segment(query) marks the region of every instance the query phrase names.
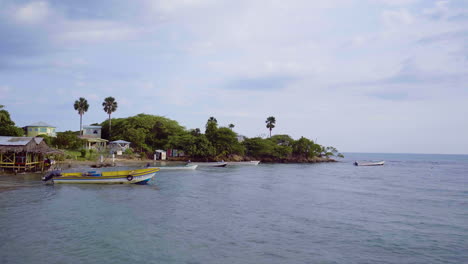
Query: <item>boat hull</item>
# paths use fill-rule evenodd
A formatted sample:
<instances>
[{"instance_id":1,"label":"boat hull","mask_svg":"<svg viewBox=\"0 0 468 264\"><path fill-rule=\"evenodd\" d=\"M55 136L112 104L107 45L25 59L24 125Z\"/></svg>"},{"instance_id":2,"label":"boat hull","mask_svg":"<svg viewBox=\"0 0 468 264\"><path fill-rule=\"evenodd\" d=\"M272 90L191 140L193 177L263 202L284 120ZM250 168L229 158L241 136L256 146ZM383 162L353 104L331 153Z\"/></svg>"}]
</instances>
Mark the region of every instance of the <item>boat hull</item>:
<instances>
[{"instance_id":1,"label":"boat hull","mask_svg":"<svg viewBox=\"0 0 468 264\"><path fill-rule=\"evenodd\" d=\"M160 169L160 171L165 171L182 170L194 170L199 166L197 165L189 165L185 166L168 166L156 167Z\"/></svg>"},{"instance_id":2,"label":"boat hull","mask_svg":"<svg viewBox=\"0 0 468 264\"><path fill-rule=\"evenodd\" d=\"M227 166L227 162L192 162L189 164L194 165L198 165L200 167L225 167Z\"/></svg>"},{"instance_id":3,"label":"boat hull","mask_svg":"<svg viewBox=\"0 0 468 264\"><path fill-rule=\"evenodd\" d=\"M136 183L140 184L149 182L155 175L159 168L149 168L147 169L133 170L125 171L103 172L94 176L88 174L74 173L63 173L61 176L53 178L53 182L59 184L65 184L69 183L78 184L136 184Z\"/></svg>"},{"instance_id":4,"label":"boat hull","mask_svg":"<svg viewBox=\"0 0 468 264\"><path fill-rule=\"evenodd\" d=\"M354 165L357 166L380 166L384 165L385 162L383 161L379 162L355 162Z\"/></svg>"},{"instance_id":5,"label":"boat hull","mask_svg":"<svg viewBox=\"0 0 468 264\"><path fill-rule=\"evenodd\" d=\"M242 165L242 166L245 165L251 165L255 166L259 164L261 162L259 161L242 161L238 162L227 162L227 165L231 166Z\"/></svg>"}]
</instances>

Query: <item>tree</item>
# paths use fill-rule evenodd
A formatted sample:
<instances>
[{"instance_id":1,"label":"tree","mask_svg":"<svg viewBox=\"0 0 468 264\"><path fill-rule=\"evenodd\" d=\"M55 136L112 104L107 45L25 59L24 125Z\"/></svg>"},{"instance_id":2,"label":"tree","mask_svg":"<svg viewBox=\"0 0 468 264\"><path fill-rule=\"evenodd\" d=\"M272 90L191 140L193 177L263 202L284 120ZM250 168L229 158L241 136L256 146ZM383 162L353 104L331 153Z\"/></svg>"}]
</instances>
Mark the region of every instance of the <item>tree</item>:
<instances>
[{"instance_id":1,"label":"tree","mask_svg":"<svg viewBox=\"0 0 468 264\"><path fill-rule=\"evenodd\" d=\"M228 127L232 130L235 126L235 125L231 123L231 124L228 125Z\"/></svg>"},{"instance_id":2,"label":"tree","mask_svg":"<svg viewBox=\"0 0 468 264\"><path fill-rule=\"evenodd\" d=\"M293 143L293 155L306 158L316 157L317 156L321 154L322 148L320 145L316 144L311 140L308 139L304 137L301 137L301 138Z\"/></svg>"},{"instance_id":3,"label":"tree","mask_svg":"<svg viewBox=\"0 0 468 264\"><path fill-rule=\"evenodd\" d=\"M74 132L70 131L67 131L63 132L58 132L56 137L54 141L58 148L67 149L77 150L82 148L84 145L86 141L77 137L77 136Z\"/></svg>"},{"instance_id":4,"label":"tree","mask_svg":"<svg viewBox=\"0 0 468 264\"><path fill-rule=\"evenodd\" d=\"M217 128L218 130L217 122L216 118L212 117L210 117L207 122L205 128L205 134L209 141L213 143L214 139L215 141L216 134Z\"/></svg>"},{"instance_id":5,"label":"tree","mask_svg":"<svg viewBox=\"0 0 468 264\"><path fill-rule=\"evenodd\" d=\"M275 117L271 116L267 118L266 123L267 125L265 126L269 129L270 133L270 138L271 136L271 132L274 127L275 127L275 123L276 123Z\"/></svg>"},{"instance_id":6,"label":"tree","mask_svg":"<svg viewBox=\"0 0 468 264\"><path fill-rule=\"evenodd\" d=\"M109 141L111 138L111 114L116 111L118 106L116 101L114 97L107 97L106 99L105 97L103 104L102 102L103 110L108 114L109 118Z\"/></svg>"},{"instance_id":7,"label":"tree","mask_svg":"<svg viewBox=\"0 0 468 264\"><path fill-rule=\"evenodd\" d=\"M22 136L24 135L24 131L20 128L15 126L15 123L11 120L9 112L3 109L5 107L2 105L0 105L0 135L3 136Z\"/></svg>"},{"instance_id":8,"label":"tree","mask_svg":"<svg viewBox=\"0 0 468 264\"><path fill-rule=\"evenodd\" d=\"M82 97L80 97L78 101L77 99L74 104L74 109L77 110L79 115L80 115L80 135L82 135L82 115L86 112L88 111L89 105L86 99Z\"/></svg>"}]
</instances>

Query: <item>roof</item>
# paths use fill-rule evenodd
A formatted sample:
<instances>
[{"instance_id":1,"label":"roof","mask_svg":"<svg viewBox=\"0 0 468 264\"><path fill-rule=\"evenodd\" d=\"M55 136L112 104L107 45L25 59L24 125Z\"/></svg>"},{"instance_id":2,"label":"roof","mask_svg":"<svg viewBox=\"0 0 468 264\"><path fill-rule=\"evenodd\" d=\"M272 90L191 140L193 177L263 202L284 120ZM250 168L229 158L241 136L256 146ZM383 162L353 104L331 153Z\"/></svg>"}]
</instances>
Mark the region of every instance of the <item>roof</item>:
<instances>
[{"instance_id":1,"label":"roof","mask_svg":"<svg viewBox=\"0 0 468 264\"><path fill-rule=\"evenodd\" d=\"M18 137L4 136L0 136L0 153L14 152L16 153L23 152L46 153L62 153L59 151L51 148L47 146L46 142L40 137Z\"/></svg>"},{"instance_id":2,"label":"roof","mask_svg":"<svg viewBox=\"0 0 468 264\"><path fill-rule=\"evenodd\" d=\"M154 152L160 153L164 153L167 151L161 150L157 149L159 150L157 150Z\"/></svg>"},{"instance_id":3,"label":"roof","mask_svg":"<svg viewBox=\"0 0 468 264\"><path fill-rule=\"evenodd\" d=\"M94 126L90 125L88 126L83 126L83 129L100 129L103 127L101 126Z\"/></svg>"},{"instance_id":4,"label":"roof","mask_svg":"<svg viewBox=\"0 0 468 264\"><path fill-rule=\"evenodd\" d=\"M118 140L110 142L112 144L128 144L132 143L127 141L121 140Z\"/></svg>"},{"instance_id":5,"label":"roof","mask_svg":"<svg viewBox=\"0 0 468 264\"><path fill-rule=\"evenodd\" d=\"M18 137L4 136L0 136L0 145L7 146L24 146L30 142L33 138L34 137Z\"/></svg>"},{"instance_id":6,"label":"roof","mask_svg":"<svg viewBox=\"0 0 468 264\"><path fill-rule=\"evenodd\" d=\"M41 122L37 122L27 126L28 127L50 127L55 128L55 126L53 126L44 122L40 121Z\"/></svg>"},{"instance_id":7,"label":"roof","mask_svg":"<svg viewBox=\"0 0 468 264\"><path fill-rule=\"evenodd\" d=\"M79 137L82 139L86 140L88 142L108 142L108 140L100 138L93 138L83 137Z\"/></svg>"}]
</instances>

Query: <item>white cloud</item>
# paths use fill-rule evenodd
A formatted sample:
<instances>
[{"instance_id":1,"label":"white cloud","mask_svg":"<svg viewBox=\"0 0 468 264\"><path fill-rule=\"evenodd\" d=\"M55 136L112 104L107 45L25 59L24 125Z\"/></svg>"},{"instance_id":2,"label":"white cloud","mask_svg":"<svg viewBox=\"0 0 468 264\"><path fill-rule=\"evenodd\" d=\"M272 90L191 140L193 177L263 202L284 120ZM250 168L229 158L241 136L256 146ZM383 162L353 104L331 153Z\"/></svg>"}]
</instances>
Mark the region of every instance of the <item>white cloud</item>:
<instances>
[{"instance_id":1,"label":"white cloud","mask_svg":"<svg viewBox=\"0 0 468 264\"><path fill-rule=\"evenodd\" d=\"M41 1L36 2L32 2L22 6L20 6L15 10L14 17L18 23L32 24L41 23L45 21L48 17L50 13L49 6L47 2Z\"/></svg>"}]
</instances>

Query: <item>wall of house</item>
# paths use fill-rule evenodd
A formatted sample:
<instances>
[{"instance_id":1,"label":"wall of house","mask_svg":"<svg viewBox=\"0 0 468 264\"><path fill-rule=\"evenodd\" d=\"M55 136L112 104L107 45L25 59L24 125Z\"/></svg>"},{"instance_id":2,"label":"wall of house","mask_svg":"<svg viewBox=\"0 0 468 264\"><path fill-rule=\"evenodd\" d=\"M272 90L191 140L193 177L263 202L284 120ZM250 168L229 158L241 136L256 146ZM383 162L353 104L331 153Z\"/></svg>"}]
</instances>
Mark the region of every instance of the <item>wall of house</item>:
<instances>
[{"instance_id":1,"label":"wall of house","mask_svg":"<svg viewBox=\"0 0 468 264\"><path fill-rule=\"evenodd\" d=\"M85 127L83 127L83 136L84 136L88 138L101 138L101 128Z\"/></svg>"},{"instance_id":2,"label":"wall of house","mask_svg":"<svg viewBox=\"0 0 468 264\"><path fill-rule=\"evenodd\" d=\"M56 136L56 132L55 128L51 127L26 127L28 137L34 137L40 135L46 135L54 137Z\"/></svg>"}]
</instances>

